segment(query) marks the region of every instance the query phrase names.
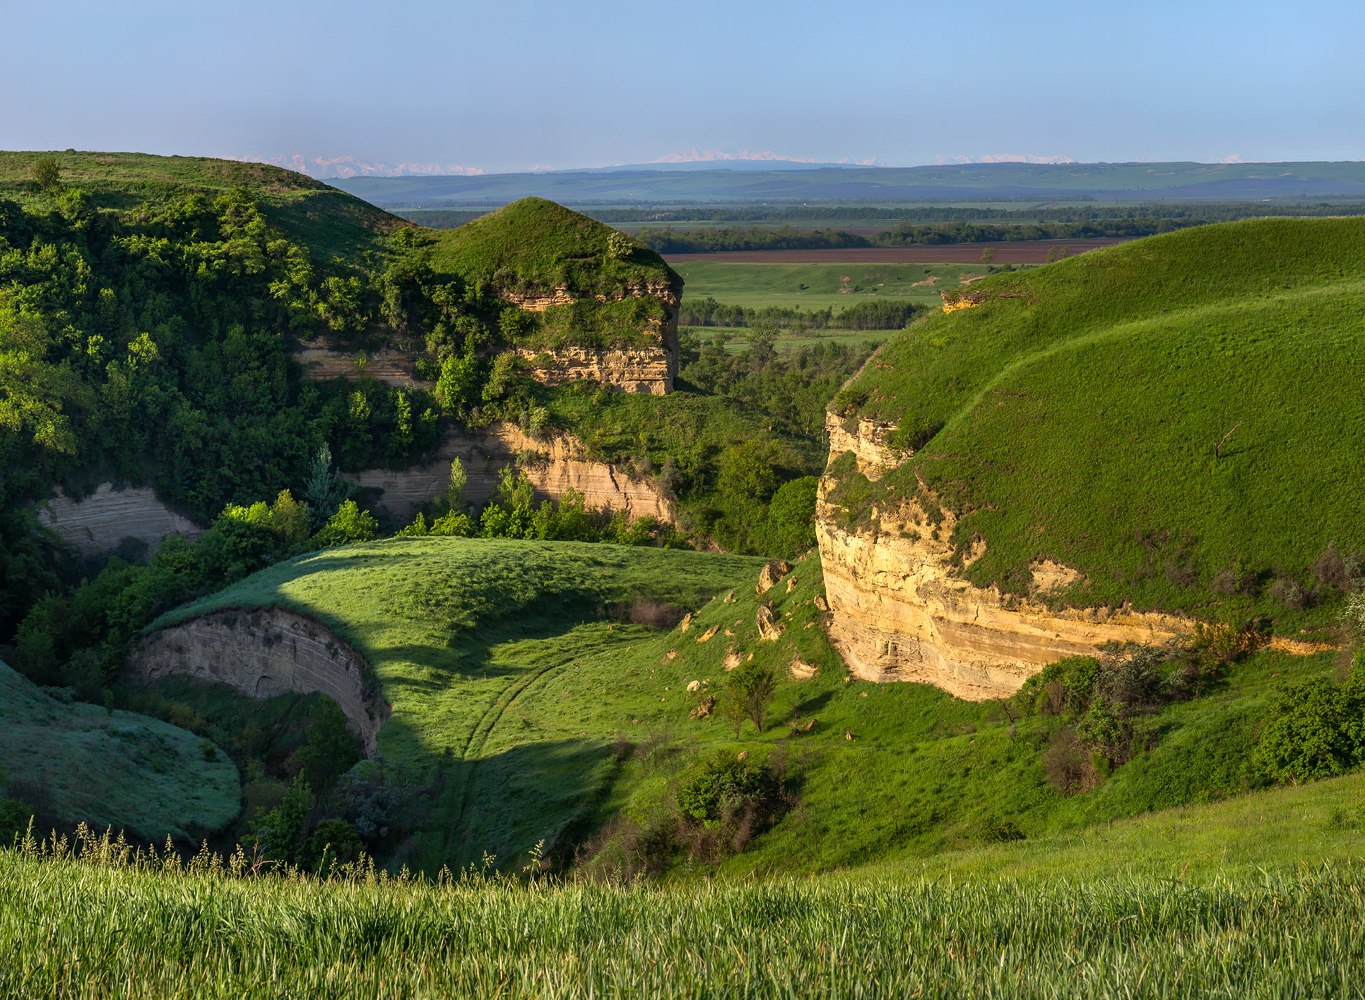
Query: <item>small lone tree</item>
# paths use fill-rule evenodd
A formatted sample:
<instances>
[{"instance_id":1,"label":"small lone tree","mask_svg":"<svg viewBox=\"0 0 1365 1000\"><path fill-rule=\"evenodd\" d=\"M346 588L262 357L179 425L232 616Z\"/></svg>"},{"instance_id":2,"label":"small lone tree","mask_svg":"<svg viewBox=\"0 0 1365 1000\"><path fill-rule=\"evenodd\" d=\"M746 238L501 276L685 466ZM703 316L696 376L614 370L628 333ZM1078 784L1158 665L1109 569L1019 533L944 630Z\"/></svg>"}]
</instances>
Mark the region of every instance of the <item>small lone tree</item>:
<instances>
[{"instance_id":1,"label":"small lone tree","mask_svg":"<svg viewBox=\"0 0 1365 1000\"><path fill-rule=\"evenodd\" d=\"M60 165L56 158L49 156L38 158L30 167L30 176L39 190L48 191L60 185Z\"/></svg>"},{"instance_id":2,"label":"small lone tree","mask_svg":"<svg viewBox=\"0 0 1365 1000\"><path fill-rule=\"evenodd\" d=\"M315 456L305 487L304 495L314 528L319 527L337 510L347 491L344 484L332 467L332 454L329 446L324 442Z\"/></svg>"},{"instance_id":3,"label":"small lone tree","mask_svg":"<svg viewBox=\"0 0 1365 1000\"><path fill-rule=\"evenodd\" d=\"M727 679L724 715L731 721L737 735L745 717L753 722L758 732L763 732L766 709L776 689L776 676L770 666L750 661L736 668Z\"/></svg>"}]
</instances>

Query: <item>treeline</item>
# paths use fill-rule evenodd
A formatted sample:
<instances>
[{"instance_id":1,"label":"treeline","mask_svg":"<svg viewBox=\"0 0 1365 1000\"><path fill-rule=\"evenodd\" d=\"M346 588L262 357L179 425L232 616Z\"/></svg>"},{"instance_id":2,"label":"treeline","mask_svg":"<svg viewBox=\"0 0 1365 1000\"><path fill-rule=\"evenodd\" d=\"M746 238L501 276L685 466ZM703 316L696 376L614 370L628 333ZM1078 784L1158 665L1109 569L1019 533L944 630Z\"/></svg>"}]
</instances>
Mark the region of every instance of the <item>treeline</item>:
<instances>
[{"instance_id":1,"label":"treeline","mask_svg":"<svg viewBox=\"0 0 1365 1000\"><path fill-rule=\"evenodd\" d=\"M830 229L732 227L693 230L643 229L634 234L640 241L662 254L734 251L881 248L946 245L966 243L1149 236L1199 223L1165 218L1149 217L1089 222L1005 223L956 222L927 225L904 225L882 232L866 234Z\"/></svg>"},{"instance_id":2,"label":"treeline","mask_svg":"<svg viewBox=\"0 0 1365 1000\"><path fill-rule=\"evenodd\" d=\"M1365 204L1310 203L1302 204L1229 202L1209 204L1071 205L1033 205L1016 209L945 204L909 206L863 205L734 205L722 206L677 204L620 208L578 206L579 211L609 225L635 224L688 227L691 223L801 224L837 220L896 223L1013 222L1085 223L1160 218L1192 224L1276 216L1312 217L1365 214ZM431 228L453 228L489 212L493 207L433 209L409 208L395 210L395 214Z\"/></svg>"},{"instance_id":3,"label":"treeline","mask_svg":"<svg viewBox=\"0 0 1365 1000\"><path fill-rule=\"evenodd\" d=\"M928 308L919 304L895 301L862 301L835 313L831 307L817 310L773 306L758 308L724 304L710 297L695 299L684 299L680 307L678 323L682 326L707 327L767 327L786 330L803 331L834 328L864 331L901 329Z\"/></svg>"}]
</instances>

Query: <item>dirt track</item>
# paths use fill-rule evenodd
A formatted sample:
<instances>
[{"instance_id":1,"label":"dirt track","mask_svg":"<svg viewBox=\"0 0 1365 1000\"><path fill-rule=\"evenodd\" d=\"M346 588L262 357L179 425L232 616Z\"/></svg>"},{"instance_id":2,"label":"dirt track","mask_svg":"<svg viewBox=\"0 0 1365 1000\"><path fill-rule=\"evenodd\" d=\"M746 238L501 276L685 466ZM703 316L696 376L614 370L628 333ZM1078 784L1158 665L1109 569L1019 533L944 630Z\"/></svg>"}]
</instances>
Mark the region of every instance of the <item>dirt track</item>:
<instances>
[{"instance_id":1,"label":"dirt track","mask_svg":"<svg viewBox=\"0 0 1365 1000\"><path fill-rule=\"evenodd\" d=\"M1043 264L1060 249L1068 256L1125 242L1125 238L1094 238L1086 239L1034 241L1009 241L895 248L873 248L755 251L728 251L709 253L666 254L665 259L671 263L690 263L711 262L769 264L802 264L859 263L876 264L899 263L980 263L983 250L993 248L992 264Z\"/></svg>"}]
</instances>

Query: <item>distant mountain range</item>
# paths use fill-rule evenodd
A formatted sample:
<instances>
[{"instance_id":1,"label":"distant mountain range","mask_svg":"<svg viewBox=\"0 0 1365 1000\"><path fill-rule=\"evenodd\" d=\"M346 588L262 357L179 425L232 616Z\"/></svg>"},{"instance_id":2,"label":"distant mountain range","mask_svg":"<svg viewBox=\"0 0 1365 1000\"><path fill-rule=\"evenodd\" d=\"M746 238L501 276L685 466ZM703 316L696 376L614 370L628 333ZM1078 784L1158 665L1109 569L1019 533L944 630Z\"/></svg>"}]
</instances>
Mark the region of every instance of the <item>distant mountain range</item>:
<instances>
[{"instance_id":1,"label":"distant mountain range","mask_svg":"<svg viewBox=\"0 0 1365 1000\"><path fill-rule=\"evenodd\" d=\"M570 205L785 203L893 204L1012 201L1091 201L1117 203L1365 200L1365 161L1225 164L1188 163L1054 164L1010 163L885 167L762 160L730 160L636 165L585 170L461 176L356 177L331 181L334 186L386 209L494 207L528 196L539 196Z\"/></svg>"}]
</instances>

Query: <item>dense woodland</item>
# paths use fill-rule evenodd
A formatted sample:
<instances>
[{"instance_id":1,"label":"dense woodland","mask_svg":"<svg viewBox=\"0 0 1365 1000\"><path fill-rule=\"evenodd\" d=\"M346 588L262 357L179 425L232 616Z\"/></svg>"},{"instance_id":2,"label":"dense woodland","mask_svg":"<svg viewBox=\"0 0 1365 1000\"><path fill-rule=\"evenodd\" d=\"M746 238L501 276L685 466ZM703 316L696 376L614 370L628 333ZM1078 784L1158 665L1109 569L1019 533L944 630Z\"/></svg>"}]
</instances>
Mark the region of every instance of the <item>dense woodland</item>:
<instances>
[{"instance_id":1,"label":"dense woodland","mask_svg":"<svg viewBox=\"0 0 1365 1000\"><path fill-rule=\"evenodd\" d=\"M182 192L120 211L98 208L82 189L36 170L23 200L0 200L0 542L0 648L29 677L98 700L129 642L155 615L291 554L393 531L674 545L716 544L741 553L792 554L813 545L811 523L824 403L868 352L828 345L779 354L762 335L746 355L727 355L723 342L683 341L681 392L665 400L629 398L589 386L550 390L531 380L507 346L530 333L526 314L491 295L485 285L436 268L420 233L401 228L360 259L327 259L284 235L252 191ZM465 505L458 480L410 525L382 525L352 499L339 471L412 464L433 448L445 427L484 425L512 419L534 436L564 428L582 435L595 455L657 480L679 507L677 528L587 512L578 496L537 503L528 482L509 469L499 496L481 509ZM102 567L80 564L37 525L31 506L58 485L76 497L106 480L154 486L161 499L212 527L196 544L168 543L146 564L132 551ZM394 341L414 349L433 389L396 388L365 377L327 383L304 382L289 353L298 341L321 336L358 347Z\"/></svg>"}]
</instances>

